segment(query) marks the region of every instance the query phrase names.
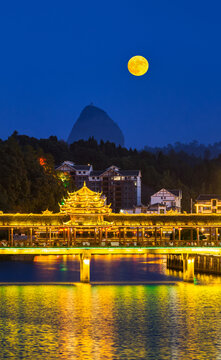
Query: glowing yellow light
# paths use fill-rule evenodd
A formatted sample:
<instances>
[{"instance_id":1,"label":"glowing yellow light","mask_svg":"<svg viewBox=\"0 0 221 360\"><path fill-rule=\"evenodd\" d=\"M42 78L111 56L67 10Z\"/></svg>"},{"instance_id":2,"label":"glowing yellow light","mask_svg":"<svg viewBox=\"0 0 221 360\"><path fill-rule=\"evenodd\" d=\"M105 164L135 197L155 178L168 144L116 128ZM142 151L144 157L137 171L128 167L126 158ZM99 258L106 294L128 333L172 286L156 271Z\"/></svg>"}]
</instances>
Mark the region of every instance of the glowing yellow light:
<instances>
[{"instance_id":1,"label":"glowing yellow light","mask_svg":"<svg viewBox=\"0 0 221 360\"><path fill-rule=\"evenodd\" d=\"M89 265L90 264L90 260L88 259L84 259L83 261L85 265Z\"/></svg>"},{"instance_id":2,"label":"glowing yellow light","mask_svg":"<svg viewBox=\"0 0 221 360\"><path fill-rule=\"evenodd\" d=\"M137 56L139 55L132 57L128 62L128 69L131 74L135 76L141 76L145 74L148 71L149 65L148 61L142 56Z\"/></svg>"}]
</instances>

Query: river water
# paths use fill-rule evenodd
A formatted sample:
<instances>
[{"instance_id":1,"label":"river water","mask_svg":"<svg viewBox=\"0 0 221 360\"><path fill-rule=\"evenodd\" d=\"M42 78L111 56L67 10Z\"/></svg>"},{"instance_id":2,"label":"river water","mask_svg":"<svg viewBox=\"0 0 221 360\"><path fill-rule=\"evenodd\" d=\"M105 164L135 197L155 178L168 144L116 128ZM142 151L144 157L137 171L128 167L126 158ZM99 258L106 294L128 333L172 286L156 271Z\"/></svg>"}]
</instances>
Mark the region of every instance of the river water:
<instances>
[{"instance_id":1,"label":"river water","mask_svg":"<svg viewBox=\"0 0 221 360\"><path fill-rule=\"evenodd\" d=\"M33 261L0 261L0 281L5 284L0 286L0 359L83 359L184 359L221 359L221 282L219 277L197 276L194 284L184 283L177 273L169 272L166 268L166 261L165 257L139 256L110 256L93 256L91 264L91 284L79 284L79 262L78 257L37 256ZM12 282L26 283L22 285L7 285ZM60 285L47 285L58 281Z\"/></svg>"}]
</instances>

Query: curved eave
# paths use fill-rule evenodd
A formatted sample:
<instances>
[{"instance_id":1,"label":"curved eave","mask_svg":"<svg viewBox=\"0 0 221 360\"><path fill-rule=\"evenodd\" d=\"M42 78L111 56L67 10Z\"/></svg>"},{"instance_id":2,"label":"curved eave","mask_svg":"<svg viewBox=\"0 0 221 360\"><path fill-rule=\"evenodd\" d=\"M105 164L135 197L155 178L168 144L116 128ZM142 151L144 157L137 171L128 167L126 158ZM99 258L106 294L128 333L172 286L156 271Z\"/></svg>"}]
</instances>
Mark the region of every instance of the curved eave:
<instances>
[{"instance_id":1,"label":"curved eave","mask_svg":"<svg viewBox=\"0 0 221 360\"><path fill-rule=\"evenodd\" d=\"M0 214L0 226L2 227L6 226L23 227L28 226L26 227L33 226L61 226L68 217L66 214L57 213L55 214L46 214L48 215L40 214L22 214L18 213L20 214Z\"/></svg>"},{"instance_id":2,"label":"curved eave","mask_svg":"<svg viewBox=\"0 0 221 360\"><path fill-rule=\"evenodd\" d=\"M136 226L168 226L169 228L174 227L206 227L221 227L221 214L207 214L209 215L201 214L122 214L110 213L105 219L106 220L108 216L108 221L112 221L115 225Z\"/></svg>"},{"instance_id":3,"label":"curved eave","mask_svg":"<svg viewBox=\"0 0 221 360\"><path fill-rule=\"evenodd\" d=\"M102 213L87 213L83 212L75 213L69 212L71 213L60 213L44 215L45 214L0 214L0 227L5 227L9 226L13 227L46 226L61 226L73 216L80 217L96 217L100 216L104 217L104 221L112 222L114 226L147 226L169 227L167 228L178 227L216 227L221 228L221 214L210 214L206 215L194 214L164 214L160 215L156 214L118 214L106 212Z\"/></svg>"}]
</instances>

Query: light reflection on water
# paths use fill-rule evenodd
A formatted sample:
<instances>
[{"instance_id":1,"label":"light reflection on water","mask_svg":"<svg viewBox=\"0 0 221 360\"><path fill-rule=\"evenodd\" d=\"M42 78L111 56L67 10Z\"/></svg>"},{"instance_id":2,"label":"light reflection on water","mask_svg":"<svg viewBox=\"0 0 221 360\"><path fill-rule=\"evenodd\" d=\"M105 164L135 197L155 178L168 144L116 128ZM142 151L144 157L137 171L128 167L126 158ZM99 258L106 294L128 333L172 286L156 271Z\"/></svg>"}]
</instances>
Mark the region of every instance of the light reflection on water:
<instances>
[{"instance_id":1,"label":"light reflection on water","mask_svg":"<svg viewBox=\"0 0 221 360\"><path fill-rule=\"evenodd\" d=\"M126 255L122 256L109 254L111 255L100 255L92 256L91 263L91 281L101 281L105 282L112 281L148 281L181 280L176 276L166 274L166 256L138 255ZM48 256L35 256L33 261L0 261L0 282L51 282L55 281L66 282L79 282L80 276L80 267L79 256L60 256L50 255Z\"/></svg>"},{"instance_id":2,"label":"light reflection on water","mask_svg":"<svg viewBox=\"0 0 221 360\"><path fill-rule=\"evenodd\" d=\"M48 286L44 285L36 286L0 286L0 359L7 359L94 359L221 359L221 340L220 336L221 326L221 288L219 283L215 284L219 278L212 277L214 285L200 285L188 284L181 281L174 285L123 285L119 286L111 285L90 285L77 283L73 286ZM145 264L149 258L133 259L128 257L124 264L133 269L130 273L130 278L135 279L134 269L145 273L147 278L151 278L154 270L158 273L158 278L167 277L164 260L155 263L147 264L153 271L148 272ZM119 264L120 260L115 258L116 264L110 259L107 272L101 276L102 279L109 274L109 279L115 278L111 272L111 264L120 277L123 278L123 271ZM94 279L97 280L98 273L104 271L104 259L97 259L97 270L95 265ZM63 261L52 259L47 259L52 267L51 272L57 272L57 266ZM46 268L46 262L41 259L36 261L39 265L38 269ZM64 262L68 270L70 260L68 257ZM124 279L128 279L128 274L124 273ZM74 268L73 275L78 269ZM209 278L204 277L208 283ZM34 265L30 263L30 269ZM62 274L69 271L61 271Z\"/></svg>"}]
</instances>

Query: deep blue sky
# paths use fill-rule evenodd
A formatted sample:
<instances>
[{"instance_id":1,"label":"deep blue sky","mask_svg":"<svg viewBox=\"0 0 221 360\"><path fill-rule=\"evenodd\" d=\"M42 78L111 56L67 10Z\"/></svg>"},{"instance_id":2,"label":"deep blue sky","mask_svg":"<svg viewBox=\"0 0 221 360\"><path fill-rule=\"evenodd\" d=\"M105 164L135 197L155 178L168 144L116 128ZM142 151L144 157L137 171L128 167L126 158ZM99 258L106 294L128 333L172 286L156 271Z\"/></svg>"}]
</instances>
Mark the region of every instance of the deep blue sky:
<instances>
[{"instance_id":1,"label":"deep blue sky","mask_svg":"<svg viewBox=\"0 0 221 360\"><path fill-rule=\"evenodd\" d=\"M187 142L195 139L203 143L207 143L221 140L221 48L220 44L221 26L220 16L221 10L221 0L214 1L182 0L149 0L73 1L12 1L1 1L0 10L0 120L1 126L0 137L5 139L16 129L19 133L37 137L46 137L53 135L66 139L74 123L84 106L92 102L97 106L103 109L119 124L125 135L126 146L162 145L179 141ZM142 77L134 77L127 71L127 63L130 57L137 54L142 55L148 59L150 66L148 73Z\"/></svg>"}]
</instances>

